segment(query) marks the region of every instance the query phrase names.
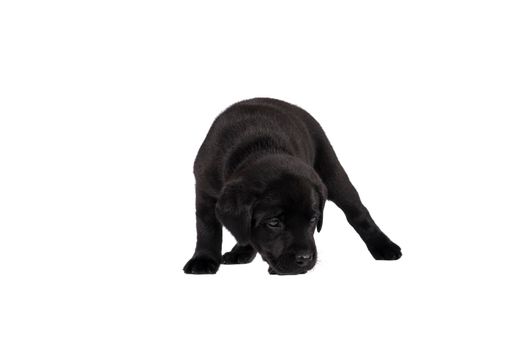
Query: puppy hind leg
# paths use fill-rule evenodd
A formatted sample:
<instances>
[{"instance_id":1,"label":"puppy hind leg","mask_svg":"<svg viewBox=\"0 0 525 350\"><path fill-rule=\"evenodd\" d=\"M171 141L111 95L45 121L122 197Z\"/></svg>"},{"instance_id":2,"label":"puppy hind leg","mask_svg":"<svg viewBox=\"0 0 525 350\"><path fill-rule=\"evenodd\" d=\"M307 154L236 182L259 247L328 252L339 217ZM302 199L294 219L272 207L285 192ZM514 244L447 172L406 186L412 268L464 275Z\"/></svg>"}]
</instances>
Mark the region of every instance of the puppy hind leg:
<instances>
[{"instance_id":1,"label":"puppy hind leg","mask_svg":"<svg viewBox=\"0 0 525 350\"><path fill-rule=\"evenodd\" d=\"M243 264L250 263L255 257L257 253L255 249L250 245L240 245L237 243L231 250L230 252L225 253L222 257L222 264Z\"/></svg>"}]
</instances>

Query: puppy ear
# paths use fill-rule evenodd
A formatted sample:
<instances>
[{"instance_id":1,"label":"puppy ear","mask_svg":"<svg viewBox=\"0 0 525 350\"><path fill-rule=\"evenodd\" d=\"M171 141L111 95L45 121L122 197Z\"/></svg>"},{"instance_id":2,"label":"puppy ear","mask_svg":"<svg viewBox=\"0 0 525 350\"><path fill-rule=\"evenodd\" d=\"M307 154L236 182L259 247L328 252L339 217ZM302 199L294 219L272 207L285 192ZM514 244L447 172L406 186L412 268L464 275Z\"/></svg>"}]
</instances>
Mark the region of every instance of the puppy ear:
<instances>
[{"instance_id":1,"label":"puppy ear","mask_svg":"<svg viewBox=\"0 0 525 350\"><path fill-rule=\"evenodd\" d=\"M226 184L221 193L215 207L216 215L219 220L232 234L241 245L249 243L251 234L252 212L252 208L255 198L244 183L240 179Z\"/></svg>"},{"instance_id":2,"label":"puppy ear","mask_svg":"<svg viewBox=\"0 0 525 350\"><path fill-rule=\"evenodd\" d=\"M317 232L320 232L322 228L323 220L323 214L324 206L325 202L323 201L320 206L320 211L321 213L318 220L317 225Z\"/></svg>"},{"instance_id":3,"label":"puppy ear","mask_svg":"<svg viewBox=\"0 0 525 350\"><path fill-rule=\"evenodd\" d=\"M318 188L319 198L319 207L320 215L317 224L317 232L320 232L322 227L323 221L323 216L324 208L327 197L327 190L326 186L322 183L321 184Z\"/></svg>"}]
</instances>

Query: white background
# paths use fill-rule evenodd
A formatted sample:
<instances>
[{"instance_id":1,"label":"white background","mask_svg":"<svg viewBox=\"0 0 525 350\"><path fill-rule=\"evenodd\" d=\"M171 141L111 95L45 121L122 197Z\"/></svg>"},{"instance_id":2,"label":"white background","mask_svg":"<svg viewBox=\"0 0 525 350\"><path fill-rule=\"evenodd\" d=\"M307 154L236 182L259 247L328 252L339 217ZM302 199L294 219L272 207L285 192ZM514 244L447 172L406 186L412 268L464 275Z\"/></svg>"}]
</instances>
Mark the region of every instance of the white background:
<instances>
[{"instance_id":1,"label":"white background","mask_svg":"<svg viewBox=\"0 0 525 350\"><path fill-rule=\"evenodd\" d=\"M525 11L520 1L453 1L370 1L348 2L267 1L256 5L244 2L104 1L1 1L0 12L0 349L472 349L524 349L524 184ZM342 162L379 226L404 250L401 261L374 261L343 215L331 202L326 206L324 227L317 239L320 260L315 270L305 275L288 277L270 276L260 258L245 266L223 266L215 276L188 276L181 269L192 254L195 242L193 159L214 117L231 103L255 96L279 97L305 108L321 122ZM224 251L233 245L233 239L225 232Z\"/></svg>"}]
</instances>

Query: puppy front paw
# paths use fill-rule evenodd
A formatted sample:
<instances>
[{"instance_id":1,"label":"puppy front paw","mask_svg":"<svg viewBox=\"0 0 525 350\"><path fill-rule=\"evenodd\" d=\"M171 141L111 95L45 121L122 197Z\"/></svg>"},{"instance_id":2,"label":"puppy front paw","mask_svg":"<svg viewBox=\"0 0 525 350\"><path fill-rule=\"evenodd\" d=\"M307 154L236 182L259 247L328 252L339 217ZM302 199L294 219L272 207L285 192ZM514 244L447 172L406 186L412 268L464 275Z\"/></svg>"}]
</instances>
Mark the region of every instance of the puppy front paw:
<instances>
[{"instance_id":1,"label":"puppy front paw","mask_svg":"<svg viewBox=\"0 0 525 350\"><path fill-rule=\"evenodd\" d=\"M229 253L225 253L222 257L222 264L244 264L248 263L252 261L254 257L250 254L245 254L233 252L227 252Z\"/></svg>"},{"instance_id":2,"label":"puppy front paw","mask_svg":"<svg viewBox=\"0 0 525 350\"><path fill-rule=\"evenodd\" d=\"M186 264L183 269L186 274L215 274L219 267L219 263L213 259L205 256L199 257L194 257L189 260Z\"/></svg>"},{"instance_id":3,"label":"puppy front paw","mask_svg":"<svg viewBox=\"0 0 525 350\"><path fill-rule=\"evenodd\" d=\"M275 269L270 266L268 269L268 273L271 275L286 275L284 274L278 273ZM304 274L308 272L309 271L302 271L298 273L296 274Z\"/></svg>"},{"instance_id":4,"label":"puppy front paw","mask_svg":"<svg viewBox=\"0 0 525 350\"><path fill-rule=\"evenodd\" d=\"M250 263L254 259L257 254L255 250L252 246L241 246L237 244L230 252L225 253L222 257L222 264L243 264Z\"/></svg>"},{"instance_id":5,"label":"puppy front paw","mask_svg":"<svg viewBox=\"0 0 525 350\"><path fill-rule=\"evenodd\" d=\"M367 246L369 250L373 257L377 260L397 260L402 256L401 249L398 245L388 239L376 241L371 244Z\"/></svg>"}]
</instances>

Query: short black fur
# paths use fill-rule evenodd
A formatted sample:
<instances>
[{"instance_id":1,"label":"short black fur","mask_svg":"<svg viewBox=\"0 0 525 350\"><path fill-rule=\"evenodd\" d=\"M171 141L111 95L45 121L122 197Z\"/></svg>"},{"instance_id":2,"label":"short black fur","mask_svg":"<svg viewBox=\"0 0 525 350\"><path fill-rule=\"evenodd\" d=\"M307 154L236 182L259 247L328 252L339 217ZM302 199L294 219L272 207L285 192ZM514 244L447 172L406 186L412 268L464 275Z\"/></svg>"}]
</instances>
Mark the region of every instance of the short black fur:
<instances>
[{"instance_id":1,"label":"short black fur","mask_svg":"<svg viewBox=\"0 0 525 350\"><path fill-rule=\"evenodd\" d=\"M401 249L386 236L375 223L361 201L321 127L314 118L301 108L279 100L267 98L256 98L235 103L218 116L212 125L197 155L194 166L196 189L197 242L194 255L184 266L185 273L198 274L216 273L220 264L239 264L251 262L258 252L269 265L269 274L302 274L313 268L318 257L313 232L322 228L324 203L327 199L333 201L345 214L347 219L361 237L375 259L392 260L401 258ZM238 241L232 250L221 257L222 226L226 227Z\"/></svg>"}]
</instances>

